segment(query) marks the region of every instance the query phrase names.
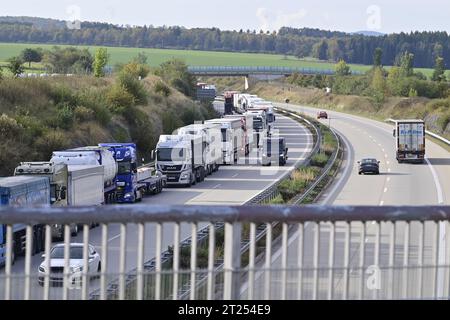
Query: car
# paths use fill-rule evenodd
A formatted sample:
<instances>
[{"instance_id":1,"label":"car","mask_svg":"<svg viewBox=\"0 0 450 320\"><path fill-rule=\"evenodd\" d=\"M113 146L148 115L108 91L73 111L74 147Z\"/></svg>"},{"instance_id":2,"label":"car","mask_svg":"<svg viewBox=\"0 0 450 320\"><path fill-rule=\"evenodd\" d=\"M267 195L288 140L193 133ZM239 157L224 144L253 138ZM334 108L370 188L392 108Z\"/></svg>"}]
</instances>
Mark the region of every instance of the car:
<instances>
[{"instance_id":1,"label":"car","mask_svg":"<svg viewBox=\"0 0 450 320\"><path fill-rule=\"evenodd\" d=\"M358 162L358 173L359 175L369 173L377 174L378 175L380 173L379 168L380 161L374 158L366 158L359 161Z\"/></svg>"},{"instance_id":2,"label":"car","mask_svg":"<svg viewBox=\"0 0 450 320\"><path fill-rule=\"evenodd\" d=\"M319 111L321 112L318 112L317 117L317 119L328 119L328 115L327 112L323 111Z\"/></svg>"},{"instance_id":3,"label":"car","mask_svg":"<svg viewBox=\"0 0 450 320\"><path fill-rule=\"evenodd\" d=\"M289 150L286 146L286 139L283 137L279 137L275 138L271 137L263 138L263 143L262 147L263 151L262 158L262 166L271 166L272 162L276 162L280 166L285 166L287 162L288 158L288 150Z\"/></svg>"},{"instance_id":4,"label":"car","mask_svg":"<svg viewBox=\"0 0 450 320\"><path fill-rule=\"evenodd\" d=\"M63 284L64 280L63 274L65 261L64 256L65 244L58 244L50 249L50 284ZM71 243L69 249L70 255L69 264L71 276L71 284L73 285L81 281L84 264L83 255L83 251L84 245L81 243ZM101 259L99 254L93 246L89 244L88 253L89 253L88 264L88 275L91 277L97 276L101 270ZM39 274L38 277L38 282L42 287L44 284L46 272L46 259L40 265L38 269ZM45 253L41 257L46 258Z\"/></svg>"}]
</instances>

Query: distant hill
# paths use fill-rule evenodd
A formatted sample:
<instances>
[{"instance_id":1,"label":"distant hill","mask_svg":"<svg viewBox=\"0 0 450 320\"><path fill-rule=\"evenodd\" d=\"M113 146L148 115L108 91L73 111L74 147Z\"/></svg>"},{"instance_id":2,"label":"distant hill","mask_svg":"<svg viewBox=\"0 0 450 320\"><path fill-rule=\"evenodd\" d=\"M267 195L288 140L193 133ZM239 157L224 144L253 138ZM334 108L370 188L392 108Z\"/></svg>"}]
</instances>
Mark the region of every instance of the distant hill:
<instances>
[{"instance_id":1,"label":"distant hill","mask_svg":"<svg viewBox=\"0 0 450 320\"><path fill-rule=\"evenodd\" d=\"M353 34L357 34L367 36L382 36L386 35L386 34L374 31L358 31L356 32L351 33Z\"/></svg>"}]
</instances>

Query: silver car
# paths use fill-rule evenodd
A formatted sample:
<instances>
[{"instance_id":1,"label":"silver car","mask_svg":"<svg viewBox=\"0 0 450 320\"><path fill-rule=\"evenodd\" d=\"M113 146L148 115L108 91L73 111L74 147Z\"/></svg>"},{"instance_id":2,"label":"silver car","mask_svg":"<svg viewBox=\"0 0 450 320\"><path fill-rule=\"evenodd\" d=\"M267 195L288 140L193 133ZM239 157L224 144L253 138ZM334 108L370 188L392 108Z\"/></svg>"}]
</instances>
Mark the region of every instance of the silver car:
<instances>
[{"instance_id":1,"label":"silver car","mask_svg":"<svg viewBox=\"0 0 450 320\"><path fill-rule=\"evenodd\" d=\"M65 244L58 244L53 247L50 252L50 262L49 260L50 268L50 284L62 284L64 281L64 267L65 263L64 256L64 252ZM84 263L83 258L83 243L72 243L69 250L70 254L69 264L71 285L78 283L80 283L82 276ZM101 259L99 254L92 245L89 245L88 252L89 255L88 260L88 276L94 276L98 275L101 269ZM40 265L38 269L39 273L38 280L39 284L43 286L47 270L46 269L46 259ZM45 254L41 257L46 258Z\"/></svg>"}]
</instances>

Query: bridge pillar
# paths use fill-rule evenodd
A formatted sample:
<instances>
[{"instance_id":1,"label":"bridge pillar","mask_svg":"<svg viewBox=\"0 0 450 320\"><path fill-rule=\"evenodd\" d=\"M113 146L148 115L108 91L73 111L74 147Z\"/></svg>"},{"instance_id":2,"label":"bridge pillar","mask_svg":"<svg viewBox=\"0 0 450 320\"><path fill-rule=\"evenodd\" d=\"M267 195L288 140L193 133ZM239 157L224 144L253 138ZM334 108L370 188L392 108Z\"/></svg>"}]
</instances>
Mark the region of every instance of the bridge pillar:
<instances>
[{"instance_id":1,"label":"bridge pillar","mask_svg":"<svg viewBox=\"0 0 450 320\"><path fill-rule=\"evenodd\" d=\"M249 75L245 76L244 80L245 82L244 86L244 90L247 91L249 88L249 76L247 76Z\"/></svg>"}]
</instances>

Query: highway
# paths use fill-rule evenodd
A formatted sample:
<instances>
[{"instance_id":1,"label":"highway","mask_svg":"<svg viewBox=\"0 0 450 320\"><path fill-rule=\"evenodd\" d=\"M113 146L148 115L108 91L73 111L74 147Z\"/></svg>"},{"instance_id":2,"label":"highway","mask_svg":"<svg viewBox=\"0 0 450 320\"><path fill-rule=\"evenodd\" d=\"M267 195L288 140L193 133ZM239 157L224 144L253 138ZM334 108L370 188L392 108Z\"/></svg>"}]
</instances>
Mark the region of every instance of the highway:
<instances>
[{"instance_id":1,"label":"highway","mask_svg":"<svg viewBox=\"0 0 450 320\"><path fill-rule=\"evenodd\" d=\"M327 110L330 120L321 120L324 124L329 125L343 137L345 148L345 158L342 169L332 185L321 198L320 205L370 205L374 206L393 205L415 205L419 206L434 205L450 205L450 153L435 143L427 140L426 152L427 160L425 164L398 164L395 157L395 141L392 134L393 126L365 118ZM330 229L329 225L323 223L320 234L319 267L320 288L318 298L323 299L327 297L328 256ZM297 299L298 280L296 268L298 262L297 247L298 233L295 229L290 232L289 237L288 260L287 267L294 271L288 273L288 282L287 299ZM361 271L357 268L362 251L360 244L362 224L353 224L351 231L350 263L355 278L359 278ZM365 292L365 298L377 297L385 300L393 292L398 297L401 278L399 274L395 272L393 284L386 276L387 272L383 273L381 290L376 290L376 295L372 292ZM381 175L357 175L357 161L365 157L374 157L381 161L380 167ZM344 267L344 226L337 223L334 267ZM368 224L365 242L366 246L364 253L366 257L364 269L374 263L375 225ZM312 267L314 224L306 224L305 229L304 267ZM392 225L382 223L381 230L380 265L387 265L389 256L388 240ZM403 259L404 224L397 224L395 266L401 266ZM433 264L432 253L433 238L436 228L432 225L425 228L425 263ZM417 260L419 225L412 225L409 249L411 262ZM281 272L272 272L272 298L277 299L281 297ZM278 103L280 107L315 117L319 109ZM303 283L304 287L303 298L311 299L311 278L313 274L309 271L304 273ZM337 271L333 284L336 295L334 298L339 298L343 291L342 272ZM258 272L255 284L256 299L264 297L263 274ZM411 274L408 279L408 297L415 297L417 278ZM426 273L425 297L434 297L431 291L432 273ZM272 267L281 268L281 249L273 251ZM358 287L350 286L349 298L357 298ZM248 282L241 289L243 299L247 297ZM391 285L395 286L396 290L392 292ZM445 282L442 276L438 281ZM446 236L443 232L441 239Z\"/></svg>"},{"instance_id":2,"label":"highway","mask_svg":"<svg viewBox=\"0 0 450 320\"><path fill-rule=\"evenodd\" d=\"M203 205L241 205L278 180L287 170L291 170L296 163L303 160L312 148L313 143L311 134L304 126L289 118L277 115L275 126L281 136L286 135L287 143L289 150L289 159L286 167L262 167L257 163L258 153L255 149L249 157L241 160L236 166L222 166L218 172L207 178L204 182L190 188L166 188L160 195L146 197L142 204ZM108 239L108 271L111 275L111 280L118 277L120 255L119 251L120 241L120 225L110 225ZM127 228L127 245L126 270L132 270L136 267L137 257L137 226L130 224ZM18 258L12 268L13 274L19 276L12 279L12 297L16 299L22 299L24 290L24 258ZM39 254L32 257L31 270L33 278L31 282L31 299L43 299L43 288L37 284L37 271L39 265L43 260ZM150 224L146 226L146 234L145 261L151 260L155 255L155 226ZM166 224L163 230L163 251L173 244L173 225ZM101 256L101 228L95 228L90 231L89 243L95 246ZM62 287L50 287L50 299L62 299ZM181 225L181 240L190 237L191 227L187 225ZM80 290L69 290L69 299L78 299L82 296ZM100 287L100 279L92 279L90 285L90 293ZM78 236L72 239L73 243L82 242L82 232ZM0 295L4 295L4 279L0 280Z\"/></svg>"}]
</instances>

